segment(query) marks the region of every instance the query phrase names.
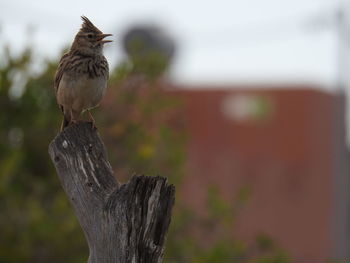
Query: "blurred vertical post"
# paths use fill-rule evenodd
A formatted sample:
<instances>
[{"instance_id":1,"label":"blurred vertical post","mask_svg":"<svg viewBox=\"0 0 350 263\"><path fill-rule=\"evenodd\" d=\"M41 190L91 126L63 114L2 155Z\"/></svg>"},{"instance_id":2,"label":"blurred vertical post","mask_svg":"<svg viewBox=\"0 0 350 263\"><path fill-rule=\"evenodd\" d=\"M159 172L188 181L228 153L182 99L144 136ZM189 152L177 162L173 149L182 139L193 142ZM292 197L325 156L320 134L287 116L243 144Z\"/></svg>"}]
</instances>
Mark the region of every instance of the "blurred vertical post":
<instances>
[{"instance_id":1,"label":"blurred vertical post","mask_svg":"<svg viewBox=\"0 0 350 263\"><path fill-rule=\"evenodd\" d=\"M349 188L350 184L349 177L349 154L348 147L350 144L350 125L349 90L349 51L350 38L349 37L350 30L349 25L349 5L341 1L336 11L335 16L336 20L337 48L336 61L336 90L337 102L335 106L335 127L338 127L334 135L336 144L335 146L334 157L336 161L334 173L334 208L335 218L333 222L333 233L334 241L333 245L335 257L340 260L348 261L350 257L348 246L350 243L350 239L348 231L350 220L349 215L350 201Z\"/></svg>"},{"instance_id":2,"label":"blurred vertical post","mask_svg":"<svg viewBox=\"0 0 350 263\"><path fill-rule=\"evenodd\" d=\"M349 81L348 77L349 71L348 63L349 53L348 47L349 43L349 34L350 32L348 22L348 6L342 1L339 5L336 11L335 18L336 16L336 25L337 43L336 66L336 87L337 91L340 95L345 97L345 108L346 112L345 117L346 142L348 146L350 143L349 125L350 123L350 112L348 104L349 92L349 87L348 83Z\"/></svg>"}]
</instances>

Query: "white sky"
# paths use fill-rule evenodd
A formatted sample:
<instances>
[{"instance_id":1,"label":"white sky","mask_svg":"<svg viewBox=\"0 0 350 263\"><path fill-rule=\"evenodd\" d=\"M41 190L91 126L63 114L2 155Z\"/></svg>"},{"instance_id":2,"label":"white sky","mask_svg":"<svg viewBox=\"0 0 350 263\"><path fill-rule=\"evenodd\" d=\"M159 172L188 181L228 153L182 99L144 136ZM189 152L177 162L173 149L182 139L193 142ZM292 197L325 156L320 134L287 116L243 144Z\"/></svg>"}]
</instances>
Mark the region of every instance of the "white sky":
<instances>
[{"instance_id":1,"label":"white sky","mask_svg":"<svg viewBox=\"0 0 350 263\"><path fill-rule=\"evenodd\" d=\"M0 41L10 43L15 50L21 49L28 40L26 29L30 25L35 28L35 34L30 38L38 54L52 57L57 56L62 48L71 42L81 23L80 16L86 14L103 32L115 34L115 41L106 51L107 56L114 66L122 55L118 41L128 26L137 23L150 23L159 24L177 40L178 50L172 73L173 80L182 83L207 83L278 82L303 82L320 84L327 89L332 89L336 74L336 50L337 44L335 30L330 21L325 27L310 28L318 18L330 18L337 6L338 0L217 0L213 1L197 0L178 0L174 1L160 0L153 1L147 0L138 1L134 0L123 1L91 0L62 0L58 1L36 0L29 1L21 0L0 0L0 23L2 30Z\"/></svg>"}]
</instances>

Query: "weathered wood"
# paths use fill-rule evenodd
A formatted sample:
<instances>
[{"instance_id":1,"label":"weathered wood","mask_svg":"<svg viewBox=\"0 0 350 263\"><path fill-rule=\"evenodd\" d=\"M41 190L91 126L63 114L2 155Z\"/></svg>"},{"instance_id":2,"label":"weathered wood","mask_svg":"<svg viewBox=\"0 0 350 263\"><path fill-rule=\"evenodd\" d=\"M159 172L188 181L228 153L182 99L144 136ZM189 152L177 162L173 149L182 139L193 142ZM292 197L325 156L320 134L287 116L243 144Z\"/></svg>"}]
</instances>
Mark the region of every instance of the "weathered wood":
<instances>
[{"instance_id":1,"label":"weathered wood","mask_svg":"<svg viewBox=\"0 0 350 263\"><path fill-rule=\"evenodd\" d=\"M90 250L89 263L162 262L164 250L165 237L171 220L171 210L174 203L174 197L175 189L173 185L168 185L167 180L161 177L134 176L127 184L120 185L113 175L112 169L108 161L105 148L97 132L92 129L90 123L81 123L67 128L57 136L49 146L49 153L57 171L60 181L74 208L81 226L85 234Z\"/></svg>"}]
</instances>

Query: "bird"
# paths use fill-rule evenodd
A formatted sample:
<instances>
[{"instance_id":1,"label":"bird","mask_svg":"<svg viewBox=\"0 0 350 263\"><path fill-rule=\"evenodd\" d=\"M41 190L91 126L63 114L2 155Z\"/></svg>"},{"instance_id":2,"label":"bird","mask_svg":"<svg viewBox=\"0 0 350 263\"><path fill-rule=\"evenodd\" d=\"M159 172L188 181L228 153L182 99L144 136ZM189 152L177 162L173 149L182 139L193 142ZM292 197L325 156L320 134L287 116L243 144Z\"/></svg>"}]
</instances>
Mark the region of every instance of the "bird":
<instances>
[{"instance_id":1,"label":"bird","mask_svg":"<svg viewBox=\"0 0 350 263\"><path fill-rule=\"evenodd\" d=\"M112 42L112 40L105 40L106 37L112 36L112 34L105 34L100 30L85 16L80 16L83 22L80 29L76 35L72 44L68 52L64 54L60 60L54 79L54 86L57 102L63 114L63 119L60 130L62 131L68 126L79 122L79 118L82 112L87 111L93 128L96 128L94 119L90 111L93 108L97 107L100 103L106 91L109 74L109 68L107 59L103 56L103 46L107 43Z\"/></svg>"}]
</instances>

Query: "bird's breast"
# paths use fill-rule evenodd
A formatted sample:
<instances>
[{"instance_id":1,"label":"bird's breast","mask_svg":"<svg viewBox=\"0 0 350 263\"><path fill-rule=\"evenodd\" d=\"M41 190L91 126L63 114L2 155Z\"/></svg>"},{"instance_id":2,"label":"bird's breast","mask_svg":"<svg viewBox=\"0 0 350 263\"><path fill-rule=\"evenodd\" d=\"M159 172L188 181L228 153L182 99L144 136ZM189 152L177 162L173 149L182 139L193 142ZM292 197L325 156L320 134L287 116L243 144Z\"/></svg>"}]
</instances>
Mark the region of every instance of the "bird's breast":
<instances>
[{"instance_id":1,"label":"bird's breast","mask_svg":"<svg viewBox=\"0 0 350 263\"><path fill-rule=\"evenodd\" d=\"M107 79L103 76L92 78L91 79L88 75L84 75L77 77L66 75L64 74L60 83L57 96L58 103L68 108L73 109L77 111L81 111L95 107L99 104L106 90L107 84Z\"/></svg>"}]
</instances>

